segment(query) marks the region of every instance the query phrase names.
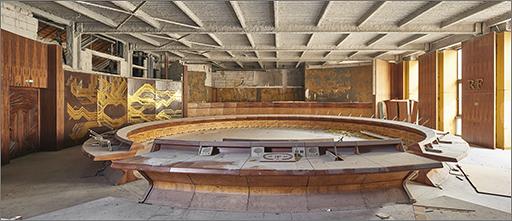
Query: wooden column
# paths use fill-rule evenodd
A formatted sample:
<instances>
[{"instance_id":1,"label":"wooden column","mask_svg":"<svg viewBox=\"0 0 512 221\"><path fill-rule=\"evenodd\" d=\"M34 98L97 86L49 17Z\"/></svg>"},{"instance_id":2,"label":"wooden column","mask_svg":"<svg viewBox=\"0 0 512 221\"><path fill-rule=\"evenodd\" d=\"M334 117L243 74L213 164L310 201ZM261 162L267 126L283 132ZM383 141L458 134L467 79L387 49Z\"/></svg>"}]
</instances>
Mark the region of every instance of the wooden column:
<instances>
[{"instance_id":1,"label":"wooden column","mask_svg":"<svg viewBox=\"0 0 512 221\"><path fill-rule=\"evenodd\" d=\"M495 148L496 132L496 118L495 114L496 108L495 96L496 88L496 84L495 57L496 33L492 32L485 35L471 39L462 43L462 135L463 139L470 143L484 147L491 148Z\"/></svg>"},{"instance_id":2,"label":"wooden column","mask_svg":"<svg viewBox=\"0 0 512 221\"><path fill-rule=\"evenodd\" d=\"M401 63L392 64L391 67L391 74L392 72L391 81L391 98L394 99L404 99L404 93L403 95L404 85L403 66L403 62L399 62Z\"/></svg>"},{"instance_id":3,"label":"wooden column","mask_svg":"<svg viewBox=\"0 0 512 221\"><path fill-rule=\"evenodd\" d=\"M3 30L0 35L0 39L2 39L0 46L1 71L0 80L0 115L1 113L0 122L0 129L1 161L2 165L9 163L9 145L10 141L9 136L9 111L10 113L9 104L9 75L10 71L4 63L8 62L11 53L7 51L9 48L9 42L5 38Z\"/></svg>"},{"instance_id":4,"label":"wooden column","mask_svg":"<svg viewBox=\"0 0 512 221\"><path fill-rule=\"evenodd\" d=\"M64 100L64 76L62 56L62 48L57 45L48 45L48 87L41 90L41 100L43 101L41 105L41 124L43 128L41 132L41 144L43 150L54 150L61 149L62 147L64 136L64 107L65 109Z\"/></svg>"},{"instance_id":5,"label":"wooden column","mask_svg":"<svg viewBox=\"0 0 512 221\"><path fill-rule=\"evenodd\" d=\"M511 109L511 43L511 32L503 32L497 33L496 58L496 147L502 149L511 148Z\"/></svg>"},{"instance_id":6,"label":"wooden column","mask_svg":"<svg viewBox=\"0 0 512 221\"><path fill-rule=\"evenodd\" d=\"M437 65L438 55L436 51L419 56L418 58L419 64L419 71L418 102L419 100L418 108L420 121L419 123L431 128L436 129L437 127L437 113L438 101L437 96L438 92L437 83L438 74Z\"/></svg>"}]
</instances>

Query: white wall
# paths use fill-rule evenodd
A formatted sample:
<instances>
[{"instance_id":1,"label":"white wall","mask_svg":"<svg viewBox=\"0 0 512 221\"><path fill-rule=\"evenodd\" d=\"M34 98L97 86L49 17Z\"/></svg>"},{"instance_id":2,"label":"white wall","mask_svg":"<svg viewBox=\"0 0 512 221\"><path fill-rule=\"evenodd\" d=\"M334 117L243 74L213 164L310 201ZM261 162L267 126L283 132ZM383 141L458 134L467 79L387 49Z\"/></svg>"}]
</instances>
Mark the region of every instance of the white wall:
<instances>
[{"instance_id":1,"label":"white wall","mask_svg":"<svg viewBox=\"0 0 512 221\"><path fill-rule=\"evenodd\" d=\"M1 28L5 30L19 35L28 38L36 40L37 38L38 24L38 20L33 17L31 12L25 9L20 8L14 5L7 2L1 2Z\"/></svg>"}]
</instances>

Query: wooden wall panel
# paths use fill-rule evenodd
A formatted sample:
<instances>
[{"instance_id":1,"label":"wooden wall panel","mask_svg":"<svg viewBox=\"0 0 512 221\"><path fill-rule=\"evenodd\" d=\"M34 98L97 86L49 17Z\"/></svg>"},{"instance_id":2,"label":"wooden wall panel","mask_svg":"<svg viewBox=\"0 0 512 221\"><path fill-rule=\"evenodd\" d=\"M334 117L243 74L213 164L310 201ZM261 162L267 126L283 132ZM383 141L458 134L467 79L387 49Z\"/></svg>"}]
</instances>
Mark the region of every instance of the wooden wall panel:
<instances>
[{"instance_id":1,"label":"wooden wall panel","mask_svg":"<svg viewBox=\"0 0 512 221\"><path fill-rule=\"evenodd\" d=\"M64 74L62 56L62 48L57 45L48 45L48 81L47 88L41 90L40 94L41 98L44 102L41 106L41 125L44 125L44 130L41 131L41 148L44 150L56 150L60 148L64 138Z\"/></svg>"},{"instance_id":2,"label":"wooden wall panel","mask_svg":"<svg viewBox=\"0 0 512 221\"><path fill-rule=\"evenodd\" d=\"M391 87L391 99L404 99L403 89L404 90L403 62L399 63L391 64L391 83L390 81Z\"/></svg>"},{"instance_id":3,"label":"wooden wall panel","mask_svg":"<svg viewBox=\"0 0 512 221\"><path fill-rule=\"evenodd\" d=\"M419 65L419 75L418 100L419 102L418 107L420 123L430 128L437 129L437 75L437 58L438 60L437 52L431 52L426 54L425 54L418 57Z\"/></svg>"},{"instance_id":4,"label":"wooden wall panel","mask_svg":"<svg viewBox=\"0 0 512 221\"><path fill-rule=\"evenodd\" d=\"M462 114L462 137L470 143L489 148L495 148L495 92L496 88L495 81L495 56L496 34L493 32L483 36L477 37L462 43Z\"/></svg>"},{"instance_id":5,"label":"wooden wall panel","mask_svg":"<svg viewBox=\"0 0 512 221\"><path fill-rule=\"evenodd\" d=\"M39 151L40 147L40 132L39 89L14 87L10 89L9 102L10 107L9 130L10 137L9 154L10 159L28 154L34 152Z\"/></svg>"},{"instance_id":6,"label":"wooden wall panel","mask_svg":"<svg viewBox=\"0 0 512 221\"><path fill-rule=\"evenodd\" d=\"M9 58L3 63L6 73L9 73L10 80L9 81L11 86L42 88L47 88L47 83L48 71L47 67L48 61L48 48L47 44L19 36L8 31L2 30L2 40L5 44L3 50L9 54Z\"/></svg>"},{"instance_id":7,"label":"wooden wall panel","mask_svg":"<svg viewBox=\"0 0 512 221\"><path fill-rule=\"evenodd\" d=\"M6 65L4 63L8 62L11 58L6 50L9 46L9 42L5 40L5 35L2 30L0 33L0 39L3 39L0 43L0 57L1 61L0 63L1 67L0 80L0 135L1 159L1 164L3 165L9 163L9 112L9 72Z\"/></svg>"}]
</instances>

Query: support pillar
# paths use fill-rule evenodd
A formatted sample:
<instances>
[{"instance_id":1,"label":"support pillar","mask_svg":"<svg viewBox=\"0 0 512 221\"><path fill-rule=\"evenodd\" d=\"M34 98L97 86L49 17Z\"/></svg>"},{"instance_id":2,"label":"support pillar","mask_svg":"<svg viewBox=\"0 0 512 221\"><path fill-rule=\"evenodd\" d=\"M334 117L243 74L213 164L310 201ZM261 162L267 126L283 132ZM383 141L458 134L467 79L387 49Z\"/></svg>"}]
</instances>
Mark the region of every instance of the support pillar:
<instances>
[{"instance_id":1,"label":"support pillar","mask_svg":"<svg viewBox=\"0 0 512 221\"><path fill-rule=\"evenodd\" d=\"M67 26L66 29L67 38L66 40L67 44L66 53L65 52L66 58L66 64L70 66L74 69L80 69L80 63L81 41L81 33L77 31L77 26L74 22L71 26Z\"/></svg>"}]
</instances>

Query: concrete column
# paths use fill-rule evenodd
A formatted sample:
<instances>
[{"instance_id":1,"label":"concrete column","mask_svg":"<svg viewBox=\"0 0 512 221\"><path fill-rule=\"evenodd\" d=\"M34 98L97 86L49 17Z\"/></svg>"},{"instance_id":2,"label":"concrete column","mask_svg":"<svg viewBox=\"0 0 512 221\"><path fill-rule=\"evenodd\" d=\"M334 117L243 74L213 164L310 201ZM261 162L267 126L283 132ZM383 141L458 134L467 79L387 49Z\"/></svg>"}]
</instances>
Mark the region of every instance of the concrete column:
<instances>
[{"instance_id":1,"label":"concrete column","mask_svg":"<svg viewBox=\"0 0 512 221\"><path fill-rule=\"evenodd\" d=\"M133 52L132 45L129 43L125 43L123 49L123 58L125 59L124 68L121 68L121 76L129 77L134 75L132 75L133 66L132 68L133 62Z\"/></svg>"},{"instance_id":2,"label":"concrete column","mask_svg":"<svg viewBox=\"0 0 512 221\"><path fill-rule=\"evenodd\" d=\"M81 48L81 33L77 32L76 29L76 23L73 23L71 26L67 26L66 29L67 36L66 43L67 41L66 56L66 64L70 66L74 69L79 69Z\"/></svg>"}]
</instances>

